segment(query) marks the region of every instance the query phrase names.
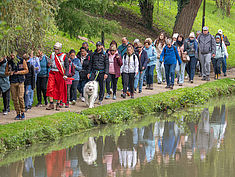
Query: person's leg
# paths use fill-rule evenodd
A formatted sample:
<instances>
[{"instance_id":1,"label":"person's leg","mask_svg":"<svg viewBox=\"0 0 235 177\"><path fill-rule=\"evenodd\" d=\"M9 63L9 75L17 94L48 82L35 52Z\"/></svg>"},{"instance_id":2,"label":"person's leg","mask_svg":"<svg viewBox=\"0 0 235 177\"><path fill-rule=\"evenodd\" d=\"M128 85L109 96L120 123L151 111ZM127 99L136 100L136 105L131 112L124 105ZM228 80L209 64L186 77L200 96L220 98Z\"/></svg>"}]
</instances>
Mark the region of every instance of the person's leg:
<instances>
[{"instance_id":1,"label":"person's leg","mask_svg":"<svg viewBox=\"0 0 235 177\"><path fill-rule=\"evenodd\" d=\"M3 112L8 112L9 104L9 102L10 90L9 88L6 92L2 92L3 100L4 108Z\"/></svg>"},{"instance_id":2,"label":"person's leg","mask_svg":"<svg viewBox=\"0 0 235 177\"><path fill-rule=\"evenodd\" d=\"M161 66L162 78L163 78L162 80L164 83L166 79L165 70L164 64L162 62Z\"/></svg>"},{"instance_id":3,"label":"person's leg","mask_svg":"<svg viewBox=\"0 0 235 177\"><path fill-rule=\"evenodd\" d=\"M146 70L146 69L142 71L142 74L140 74L139 85L139 92L142 92L143 83L144 77Z\"/></svg>"},{"instance_id":4,"label":"person's leg","mask_svg":"<svg viewBox=\"0 0 235 177\"><path fill-rule=\"evenodd\" d=\"M224 61L224 58L218 58L217 64L218 70L218 74L221 74L221 63ZM223 67L222 69L223 70ZM225 71L225 73L226 73L226 72ZM223 71L222 71L222 72L223 72Z\"/></svg>"},{"instance_id":5,"label":"person's leg","mask_svg":"<svg viewBox=\"0 0 235 177\"><path fill-rule=\"evenodd\" d=\"M170 69L170 73L171 78L170 85L173 86L174 86L174 77L175 79L174 75L175 77L175 72L176 64L172 64L168 67L170 67L169 71Z\"/></svg>"},{"instance_id":6,"label":"person's leg","mask_svg":"<svg viewBox=\"0 0 235 177\"><path fill-rule=\"evenodd\" d=\"M11 94L15 110L18 116L20 113L20 107L18 99L18 94L19 88L18 90L19 84L20 83L13 83L15 84L11 84L10 91L11 89Z\"/></svg>"},{"instance_id":7,"label":"person's leg","mask_svg":"<svg viewBox=\"0 0 235 177\"><path fill-rule=\"evenodd\" d=\"M47 87L48 77L43 77L41 83L42 83L41 88L43 95L45 105L49 104L48 103L47 96L46 97Z\"/></svg>"},{"instance_id":8,"label":"person's leg","mask_svg":"<svg viewBox=\"0 0 235 177\"><path fill-rule=\"evenodd\" d=\"M115 74L112 74L111 77L112 84L113 90L113 95L116 95L117 87L118 78L116 78Z\"/></svg>"},{"instance_id":9,"label":"person's leg","mask_svg":"<svg viewBox=\"0 0 235 177\"><path fill-rule=\"evenodd\" d=\"M110 89L111 76L112 75L108 74L108 77L105 81L107 93L109 96L111 94Z\"/></svg>"},{"instance_id":10,"label":"person's leg","mask_svg":"<svg viewBox=\"0 0 235 177\"><path fill-rule=\"evenodd\" d=\"M41 85L42 77L38 77L37 80L36 85L36 89L37 95L38 105L41 104L42 104L42 94L41 96L42 89L41 91L42 86Z\"/></svg>"},{"instance_id":11,"label":"person's leg","mask_svg":"<svg viewBox=\"0 0 235 177\"><path fill-rule=\"evenodd\" d=\"M195 75L196 67L197 59L194 57L190 57L190 67L189 65L190 71L190 80L193 81Z\"/></svg>"},{"instance_id":12,"label":"person's leg","mask_svg":"<svg viewBox=\"0 0 235 177\"><path fill-rule=\"evenodd\" d=\"M31 85L25 85L27 86L23 86L25 87L24 98L25 105L26 109L29 109L30 105L30 95Z\"/></svg>"},{"instance_id":13,"label":"person's leg","mask_svg":"<svg viewBox=\"0 0 235 177\"><path fill-rule=\"evenodd\" d=\"M154 75L154 71L155 65L153 65L150 67L149 80L150 84L153 84Z\"/></svg>"},{"instance_id":14,"label":"person's leg","mask_svg":"<svg viewBox=\"0 0 235 177\"><path fill-rule=\"evenodd\" d=\"M128 84L129 86L129 78L127 73L124 73L122 74L123 76L122 80L123 78L123 93L125 93L126 95Z\"/></svg>"},{"instance_id":15,"label":"person's leg","mask_svg":"<svg viewBox=\"0 0 235 177\"><path fill-rule=\"evenodd\" d=\"M141 84L139 83L140 79L140 70L135 78L134 83L134 89L136 90L138 86L138 84Z\"/></svg>"},{"instance_id":16,"label":"person's leg","mask_svg":"<svg viewBox=\"0 0 235 177\"><path fill-rule=\"evenodd\" d=\"M80 81L76 80L72 82L71 94L72 98L71 96L71 101L75 100L76 102L77 100L77 87L79 82Z\"/></svg>"},{"instance_id":17,"label":"person's leg","mask_svg":"<svg viewBox=\"0 0 235 177\"><path fill-rule=\"evenodd\" d=\"M179 83L179 79L180 71L180 66L178 60L177 61L176 67L175 71L177 79L178 84Z\"/></svg>"},{"instance_id":18,"label":"person's leg","mask_svg":"<svg viewBox=\"0 0 235 177\"><path fill-rule=\"evenodd\" d=\"M185 71L186 63L182 62L180 66L179 80L179 84L183 84L184 83L184 79Z\"/></svg>"},{"instance_id":19,"label":"person's leg","mask_svg":"<svg viewBox=\"0 0 235 177\"><path fill-rule=\"evenodd\" d=\"M134 81L135 73L129 73L129 79L130 91L132 98L134 94Z\"/></svg>"},{"instance_id":20,"label":"person's leg","mask_svg":"<svg viewBox=\"0 0 235 177\"><path fill-rule=\"evenodd\" d=\"M211 54L206 54L205 57L205 73L207 77L208 79L210 75L210 68L211 58Z\"/></svg>"},{"instance_id":21,"label":"person's leg","mask_svg":"<svg viewBox=\"0 0 235 177\"><path fill-rule=\"evenodd\" d=\"M159 84L162 83L162 77L161 68L161 64L159 59L157 59L156 69L157 75L157 79Z\"/></svg>"},{"instance_id":22,"label":"person's leg","mask_svg":"<svg viewBox=\"0 0 235 177\"><path fill-rule=\"evenodd\" d=\"M150 82L149 78L150 70L150 66L147 66L146 75L147 88L149 86L149 82Z\"/></svg>"},{"instance_id":23,"label":"person's leg","mask_svg":"<svg viewBox=\"0 0 235 177\"><path fill-rule=\"evenodd\" d=\"M100 90L99 93L99 100L100 102L103 101L105 89L105 86L104 73L99 73L98 78L97 76L97 80L99 83Z\"/></svg>"},{"instance_id":24,"label":"person's leg","mask_svg":"<svg viewBox=\"0 0 235 177\"><path fill-rule=\"evenodd\" d=\"M169 79L170 75L170 65L168 64L164 64L165 70L165 74L166 78L167 86L170 86L170 77Z\"/></svg>"},{"instance_id":25,"label":"person's leg","mask_svg":"<svg viewBox=\"0 0 235 177\"><path fill-rule=\"evenodd\" d=\"M24 95L24 83L20 83L19 86L19 91L18 89L19 93L18 91L19 95L18 97L19 97L20 110L22 114L23 113L25 112Z\"/></svg>"},{"instance_id":26,"label":"person's leg","mask_svg":"<svg viewBox=\"0 0 235 177\"><path fill-rule=\"evenodd\" d=\"M34 90L32 89L32 85L29 92L29 101L30 107L31 109L34 99L33 101L34 94Z\"/></svg>"},{"instance_id":27,"label":"person's leg","mask_svg":"<svg viewBox=\"0 0 235 177\"><path fill-rule=\"evenodd\" d=\"M226 59L226 55L221 59L222 65L222 71L225 75L226 73L227 66Z\"/></svg>"}]
</instances>

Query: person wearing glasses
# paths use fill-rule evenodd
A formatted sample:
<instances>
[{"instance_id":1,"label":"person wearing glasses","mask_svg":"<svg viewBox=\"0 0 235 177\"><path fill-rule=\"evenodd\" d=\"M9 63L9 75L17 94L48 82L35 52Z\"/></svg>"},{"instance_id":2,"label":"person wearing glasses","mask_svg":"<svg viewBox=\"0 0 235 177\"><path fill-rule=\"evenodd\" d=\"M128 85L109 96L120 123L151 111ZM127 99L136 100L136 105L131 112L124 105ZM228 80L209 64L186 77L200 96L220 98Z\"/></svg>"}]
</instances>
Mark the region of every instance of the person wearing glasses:
<instances>
[{"instance_id":1,"label":"person wearing glasses","mask_svg":"<svg viewBox=\"0 0 235 177\"><path fill-rule=\"evenodd\" d=\"M174 86L175 70L177 62L177 59L180 66L182 62L179 55L178 51L176 47L172 45L172 40L170 37L166 42L167 46L165 46L160 56L160 61L161 63L164 62L165 71L167 84L166 88L174 89L173 88Z\"/></svg>"},{"instance_id":2,"label":"person wearing glasses","mask_svg":"<svg viewBox=\"0 0 235 177\"><path fill-rule=\"evenodd\" d=\"M107 97L106 95L105 99L109 99L110 97L111 92L110 89L110 82L112 82L113 94L113 100L116 100L116 96L117 86L118 79L120 76L120 67L121 67L123 63L122 64L122 59L117 50L117 49L116 45L111 45L107 54L108 54L109 62L109 72L108 77L106 81Z\"/></svg>"},{"instance_id":3,"label":"person wearing glasses","mask_svg":"<svg viewBox=\"0 0 235 177\"><path fill-rule=\"evenodd\" d=\"M143 81L147 66L148 61L148 57L147 52L143 49L143 45L142 43L138 43L137 50L138 48L138 54L137 52L139 59L139 63L140 67L138 68L140 68L138 73L136 77L135 76L134 89L137 90L138 83L139 85L139 93L143 92L142 91Z\"/></svg>"},{"instance_id":4,"label":"person wearing glasses","mask_svg":"<svg viewBox=\"0 0 235 177\"><path fill-rule=\"evenodd\" d=\"M50 57L49 61L49 65L51 68L51 69L49 73L48 83L46 96L49 97L49 101L50 101L49 107L45 108L48 110L53 110L54 108L54 104L53 99L56 100L57 100L56 109L57 111L61 110L59 108L60 99L63 103L66 103L67 101L67 86L65 80L67 79L69 68L69 62L68 58L65 54L61 52L62 46L62 44L57 42L54 46L54 51Z\"/></svg>"}]
</instances>

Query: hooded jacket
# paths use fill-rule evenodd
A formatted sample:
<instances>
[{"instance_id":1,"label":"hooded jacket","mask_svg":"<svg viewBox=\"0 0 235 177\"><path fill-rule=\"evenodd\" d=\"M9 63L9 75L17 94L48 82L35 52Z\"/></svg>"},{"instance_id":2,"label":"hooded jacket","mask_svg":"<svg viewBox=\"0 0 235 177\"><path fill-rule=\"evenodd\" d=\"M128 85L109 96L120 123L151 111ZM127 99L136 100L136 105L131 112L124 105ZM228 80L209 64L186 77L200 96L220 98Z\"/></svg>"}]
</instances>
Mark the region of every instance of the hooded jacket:
<instances>
[{"instance_id":1,"label":"hooded jacket","mask_svg":"<svg viewBox=\"0 0 235 177\"><path fill-rule=\"evenodd\" d=\"M208 53L215 54L216 52L216 43L214 37L210 34L209 33L205 35L205 33L204 35L203 33L199 35L197 39L198 41L199 46L199 50L200 54L210 54Z\"/></svg>"},{"instance_id":2,"label":"hooded jacket","mask_svg":"<svg viewBox=\"0 0 235 177\"><path fill-rule=\"evenodd\" d=\"M139 68L139 64L138 55L137 57L135 53L134 53L130 56L126 54L123 56L122 60L123 64L121 68L121 73L136 73L134 74L138 73Z\"/></svg>"}]
</instances>

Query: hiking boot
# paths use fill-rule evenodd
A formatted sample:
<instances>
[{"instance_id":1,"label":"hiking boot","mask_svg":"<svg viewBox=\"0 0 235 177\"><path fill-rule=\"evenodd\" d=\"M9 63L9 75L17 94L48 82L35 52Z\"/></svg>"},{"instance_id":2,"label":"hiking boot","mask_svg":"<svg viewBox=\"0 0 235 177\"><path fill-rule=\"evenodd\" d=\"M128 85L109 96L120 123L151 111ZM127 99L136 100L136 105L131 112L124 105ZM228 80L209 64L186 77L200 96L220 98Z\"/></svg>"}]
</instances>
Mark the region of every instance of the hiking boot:
<instances>
[{"instance_id":1,"label":"hiking boot","mask_svg":"<svg viewBox=\"0 0 235 177\"><path fill-rule=\"evenodd\" d=\"M124 93L120 95L122 96L121 97L125 99L126 98L126 94Z\"/></svg>"},{"instance_id":2,"label":"hiking boot","mask_svg":"<svg viewBox=\"0 0 235 177\"><path fill-rule=\"evenodd\" d=\"M111 98L110 94L106 94L108 95L104 98L106 99L110 99Z\"/></svg>"},{"instance_id":3,"label":"hiking boot","mask_svg":"<svg viewBox=\"0 0 235 177\"><path fill-rule=\"evenodd\" d=\"M182 82L181 84L180 82L179 86L183 86Z\"/></svg>"},{"instance_id":4,"label":"hiking boot","mask_svg":"<svg viewBox=\"0 0 235 177\"><path fill-rule=\"evenodd\" d=\"M159 85L163 83L159 81L158 83Z\"/></svg>"},{"instance_id":5,"label":"hiking boot","mask_svg":"<svg viewBox=\"0 0 235 177\"><path fill-rule=\"evenodd\" d=\"M164 88L168 88L167 89L171 87L168 85Z\"/></svg>"},{"instance_id":6,"label":"hiking boot","mask_svg":"<svg viewBox=\"0 0 235 177\"><path fill-rule=\"evenodd\" d=\"M149 90L153 90L153 84L150 84L149 86Z\"/></svg>"},{"instance_id":7,"label":"hiking boot","mask_svg":"<svg viewBox=\"0 0 235 177\"><path fill-rule=\"evenodd\" d=\"M54 110L59 111L60 111L60 105L58 104L56 104L56 109Z\"/></svg>"},{"instance_id":8,"label":"hiking boot","mask_svg":"<svg viewBox=\"0 0 235 177\"><path fill-rule=\"evenodd\" d=\"M15 120L20 120L21 119L21 115L20 114L16 114L18 115L15 117Z\"/></svg>"},{"instance_id":9,"label":"hiking boot","mask_svg":"<svg viewBox=\"0 0 235 177\"><path fill-rule=\"evenodd\" d=\"M24 111L21 115L21 120L24 120L25 118L25 116Z\"/></svg>"},{"instance_id":10,"label":"hiking boot","mask_svg":"<svg viewBox=\"0 0 235 177\"><path fill-rule=\"evenodd\" d=\"M54 108L54 104L50 104L46 109L47 110L53 110Z\"/></svg>"}]
</instances>

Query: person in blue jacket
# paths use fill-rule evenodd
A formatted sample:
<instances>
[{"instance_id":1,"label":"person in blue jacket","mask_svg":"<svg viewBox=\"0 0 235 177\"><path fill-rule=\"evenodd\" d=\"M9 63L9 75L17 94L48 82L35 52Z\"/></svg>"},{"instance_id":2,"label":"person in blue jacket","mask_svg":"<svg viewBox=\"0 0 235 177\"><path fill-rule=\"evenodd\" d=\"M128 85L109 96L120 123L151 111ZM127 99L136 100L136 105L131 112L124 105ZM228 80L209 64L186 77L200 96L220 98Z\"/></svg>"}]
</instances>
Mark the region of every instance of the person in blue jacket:
<instances>
[{"instance_id":1,"label":"person in blue jacket","mask_svg":"<svg viewBox=\"0 0 235 177\"><path fill-rule=\"evenodd\" d=\"M167 84L166 88L168 88L173 89L174 85L175 71L177 60L178 60L180 66L182 62L179 55L176 47L172 45L172 39L168 38L166 42L167 46L165 46L160 56L160 62L164 62L165 70L165 72ZM170 78L171 76L171 80Z\"/></svg>"}]
</instances>

